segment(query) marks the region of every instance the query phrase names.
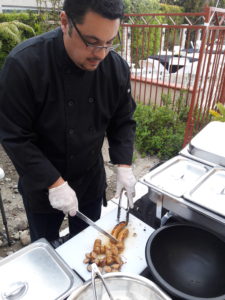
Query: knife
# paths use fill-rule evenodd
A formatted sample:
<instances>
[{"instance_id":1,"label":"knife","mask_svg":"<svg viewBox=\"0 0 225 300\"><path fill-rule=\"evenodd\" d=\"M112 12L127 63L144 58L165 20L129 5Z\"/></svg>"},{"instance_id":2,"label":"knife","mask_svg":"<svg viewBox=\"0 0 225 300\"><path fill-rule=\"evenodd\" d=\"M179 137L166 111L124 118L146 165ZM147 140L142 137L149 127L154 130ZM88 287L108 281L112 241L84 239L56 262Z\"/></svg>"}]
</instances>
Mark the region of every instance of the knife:
<instances>
[{"instance_id":1,"label":"knife","mask_svg":"<svg viewBox=\"0 0 225 300\"><path fill-rule=\"evenodd\" d=\"M119 241L116 239L110 234L100 227L94 222L82 213L79 211L77 211L76 214L76 216L80 218L82 220L89 225L93 227L98 231L105 235L106 236L111 240L116 243Z\"/></svg>"}]
</instances>

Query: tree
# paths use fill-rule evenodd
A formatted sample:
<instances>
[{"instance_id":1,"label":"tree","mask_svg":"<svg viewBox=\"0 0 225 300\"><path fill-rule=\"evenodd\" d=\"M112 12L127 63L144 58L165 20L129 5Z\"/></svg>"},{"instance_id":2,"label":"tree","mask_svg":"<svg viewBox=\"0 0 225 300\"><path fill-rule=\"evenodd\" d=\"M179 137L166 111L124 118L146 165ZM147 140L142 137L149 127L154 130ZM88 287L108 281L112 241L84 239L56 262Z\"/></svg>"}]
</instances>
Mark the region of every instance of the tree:
<instances>
[{"instance_id":1,"label":"tree","mask_svg":"<svg viewBox=\"0 0 225 300\"><path fill-rule=\"evenodd\" d=\"M131 33L130 33L132 41L131 46L131 51L132 61L137 66L140 59L144 57L148 57L151 54L157 53L159 49L160 39L160 28L154 28L152 29L147 27L140 28L130 27ZM133 13L137 14L150 13L156 13L160 11L160 7L159 0L124 0L125 9L125 13ZM137 24L143 24L143 19L137 17L134 22ZM153 17L147 21L152 22L149 24L157 24L157 22ZM130 21L125 18L124 21L125 23ZM149 39L149 37L150 36L153 38Z\"/></svg>"},{"instance_id":2,"label":"tree","mask_svg":"<svg viewBox=\"0 0 225 300\"><path fill-rule=\"evenodd\" d=\"M170 5L176 5L181 6L180 2L182 1L178 0L161 0L160 3Z\"/></svg>"},{"instance_id":3,"label":"tree","mask_svg":"<svg viewBox=\"0 0 225 300\"><path fill-rule=\"evenodd\" d=\"M58 12L62 9L63 1L61 0L36 0L37 6L40 12L44 10L46 11L50 11L52 13L56 15L58 15Z\"/></svg>"},{"instance_id":4,"label":"tree","mask_svg":"<svg viewBox=\"0 0 225 300\"><path fill-rule=\"evenodd\" d=\"M157 12L160 8L159 4L159 0L124 0L125 12L126 13L150 13Z\"/></svg>"},{"instance_id":5,"label":"tree","mask_svg":"<svg viewBox=\"0 0 225 300\"><path fill-rule=\"evenodd\" d=\"M160 3L168 4L171 5L175 5L180 6L184 8L184 12L201 12L203 11L205 6L210 6L214 7L216 6L218 1L216 0L194 0L196 1L190 0L161 0ZM219 3L218 7L221 8L225 8L225 0L220 0Z\"/></svg>"},{"instance_id":6,"label":"tree","mask_svg":"<svg viewBox=\"0 0 225 300\"><path fill-rule=\"evenodd\" d=\"M59 25L59 14L62 9L63 4L63 0L36 0L36 2L38 9L39 15L43 17L45 20L45 24L42 24L44 29L44 31L48 31L55 28L55 27Z\"/></svg>"}]
</instances>

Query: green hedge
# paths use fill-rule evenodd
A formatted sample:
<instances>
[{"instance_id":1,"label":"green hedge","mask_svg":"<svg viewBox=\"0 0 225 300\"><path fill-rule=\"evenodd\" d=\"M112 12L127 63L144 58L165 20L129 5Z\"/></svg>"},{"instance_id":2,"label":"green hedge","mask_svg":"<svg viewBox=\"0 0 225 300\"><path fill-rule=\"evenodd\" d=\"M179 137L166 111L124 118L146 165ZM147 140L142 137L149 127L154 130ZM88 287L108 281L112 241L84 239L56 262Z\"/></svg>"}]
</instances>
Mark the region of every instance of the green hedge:
<instances>
[{"instance_id":1,"label":"green hedge","mask_svg":"<svg viewBox=\"0 0 225 300\"><path fill-rule=\"evenodd\" d=\"M169 105L154 107L148 106L138 103L134 116L137 123L136 137L135 142L135 147L143 156L148 155L155 155L161 159L168 159L178 154L178 153L182 148L184 137L185 128L186 126L187 108L182 107L178 107L180 104L178 100L177 107L172 109Z\"/></svg>"}]
</instances>

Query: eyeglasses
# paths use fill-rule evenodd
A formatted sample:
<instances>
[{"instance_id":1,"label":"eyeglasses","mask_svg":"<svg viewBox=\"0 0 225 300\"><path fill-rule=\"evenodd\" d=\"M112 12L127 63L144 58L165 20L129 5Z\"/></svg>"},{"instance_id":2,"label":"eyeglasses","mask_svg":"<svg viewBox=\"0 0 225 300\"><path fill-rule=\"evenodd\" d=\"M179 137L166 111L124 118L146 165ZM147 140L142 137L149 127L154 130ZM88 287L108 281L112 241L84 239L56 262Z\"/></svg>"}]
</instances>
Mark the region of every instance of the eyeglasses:
<instances>
[{"instance_id":1,"label":"eyeglasses","mask_svg":"<svg viewBox=\"0 0 225 300\"><path fill-rule=\"evenodd\" d=\"M107 52L112 51L113 51L119 47L121 45L119 33L118 34L118 38L120 43L118 44L113 45L109 46L104 46L94 45L88 42L87 41L81 33L72 19L70 19L71 22L73 26L77 32L81 40L82 40L86 47L90 49L95 52L99 51L103 49Z\"/></svg>"}]
</instances>

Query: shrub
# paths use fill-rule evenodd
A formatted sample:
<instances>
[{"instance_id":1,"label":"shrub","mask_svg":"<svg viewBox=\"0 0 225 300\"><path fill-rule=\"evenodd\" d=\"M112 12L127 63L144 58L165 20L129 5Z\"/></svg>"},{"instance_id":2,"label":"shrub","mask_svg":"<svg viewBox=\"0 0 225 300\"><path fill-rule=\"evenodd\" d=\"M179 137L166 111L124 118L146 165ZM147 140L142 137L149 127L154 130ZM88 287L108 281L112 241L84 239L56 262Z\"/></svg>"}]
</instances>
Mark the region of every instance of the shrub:
<instances>
[{"instance_id":1,"label":"shrub","mask_svg":"<svg viewBox=\"0 0 225 300\"><path fill-rule=\"evenodd\" d=\"M219 101L216 105L216 107L218 111L214 110L210 110L209 113L213 116L213 120L216 121L218 121L225 122L225 108L224 104L220 103Z\"/></svg>"},{"instance_id":2,"label":"shrub","mask_svg":"<svg viewBox=\"0 0 225 300\"><path fill-rule=\"evenodd\" d=\"M173 110L168 106L163 106L154 108L150 106L146 106L142 104L138 104L135 113L134 117L137 123L137 126L135 144L136 148L143 156L148 155L157 155L161 159L168 159L178 154L182 147L185 132L186 122L180 119L179 113Z\"/></svg>"},{"instance_id":3,"label":"shrub","mask_svg":"<svg viewBox=\"0 0 225 300\"><path fill-rule=\"evenodd\" d=\"M39 14L29 11L28 12L14 13L16 12L6 13L0 13L0 23L7 22L11 22L16 20L29 26L32 27L36 34L40 34L46 31L45 29L46 25L45 25L47 17L47 14Z\"/></svg>"},{"instance_id":4,"label":"shrub","mask_svg":"<svg viewBox=\"0 0 225 300\"><path fill-rule=\"evenodd\" d=\"M3 63L5 58L12 49L19 43L23 40L35 35L35 33L32 27L17 21L13 21L9 22L6 22L0 23L0 67L1 67Z\"/></svg>"}]
</instances>

